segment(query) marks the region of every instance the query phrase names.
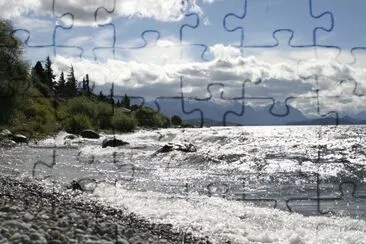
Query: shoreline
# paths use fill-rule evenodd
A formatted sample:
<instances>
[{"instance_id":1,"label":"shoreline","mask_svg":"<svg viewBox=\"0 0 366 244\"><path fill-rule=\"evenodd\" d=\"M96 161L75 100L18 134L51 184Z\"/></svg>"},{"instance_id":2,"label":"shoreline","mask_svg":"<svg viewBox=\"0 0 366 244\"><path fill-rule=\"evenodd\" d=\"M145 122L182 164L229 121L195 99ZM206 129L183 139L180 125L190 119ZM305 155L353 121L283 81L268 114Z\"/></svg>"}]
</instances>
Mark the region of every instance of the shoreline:
<instances>
[{"instance_id":1,"label":"shoreline","mask_svg":"<svg viewBox=\"0 0 366 244\"><path fill-rule=\"evenodd\" d=\"M69 192L55 192L49 191L42 186L34 182L28 182L12 179L8 177L0 176L0 243L113 243L177 243L181 244L190 243L212 243L206 238L193 237L190 233L179 232L175 230L173 226L168 224L155 224L124 210L113 208L91 200L87 200L77 197L73 197Z\"/></svg>"}]
</instances>

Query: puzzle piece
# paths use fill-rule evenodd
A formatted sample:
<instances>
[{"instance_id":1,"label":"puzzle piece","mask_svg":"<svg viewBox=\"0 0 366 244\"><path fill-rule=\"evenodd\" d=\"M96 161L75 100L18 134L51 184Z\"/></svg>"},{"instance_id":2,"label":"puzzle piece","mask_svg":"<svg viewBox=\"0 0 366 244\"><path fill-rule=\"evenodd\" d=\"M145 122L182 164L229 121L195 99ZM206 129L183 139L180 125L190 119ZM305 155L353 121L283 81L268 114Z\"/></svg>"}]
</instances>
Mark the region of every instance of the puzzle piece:
<instances>
[{"instance_id":1,"label":"puzzle piece","mask_svg":"<svg viewBox=\"0 0 366 244\"><path fill-rule=\"evenodd\" d=\"M288 198L295 196L317 196L317 183L316 178L313 174L278 172L274 174L257 173L246 173L241 177L242 187L232 189L234 193L234 200L248 202L252 202L258 205L273 208L278 208L284 210L286 209L286 202Z\"/></svg>"},{"instance_id":2,"label":"puzzle piece","mask_svg":"<svg viewBox=\"0 0 366 244\"><path fill-rule=\"evenodd\" d=\"M53 150L52 161L52 163L50 164L48 164L40 160L34 163L32 170L32 177L35 178L37 177L37 173L39 172L37 169L39 165L43 165L50 169L54 169L53 168L56 164L56 150ZM48 175L41 178L43 180L48 178L52 176Z\"/></svg>"},{"instance_id":3,"label":"puzzle piece","mask_svg":"<svg viewBox=\"0 0 366 244\"><path fill-rule=\"evenodd\" d=\"M68 46L77 47L82 50L80 57L87 58L93 58L93 48L101 45L112 48L115 46L116 40L116 30L114 25L111 21L111 15L115 12L116 0L104 1L95 1L86 7L78 10L78 5L73 3L65 4L59 3L59 0L53 0L53 12L58 20L53 36L54 43L69 43ZM88 35L80 35L80 33L88 33ZM89 27L92 23L95 27Z\"/></svg>"},{"instance_id":4,"label":"puzzle piece","mask_svg":"<svg viewBox=\"0 0 366 244\"><path fill-rule=\"evenodd\" d=\"M315 45L322 47L326 47L330 45L340 47L342 50L342 54L336 59L342 63L352 63L356 62L353 52L356 51L365 49L366 45L366 41L358 37L359 34L364 32L362 23L365 21L364 10L366 6L364 1L360 0L355 1L350 4L341 0L327 0L323 1L313 1L312 9L315 14L323 14L331 12L334 23L330 29L324 32L324 29L316 29L314 32Z\"/></svg>"},{"instance_id":5,"label":"puzzle piece","mask_svg":"<svg viewBox=\"0 0 366 244\"><path fill-rule=\"evenodd\" d=\"M287 29L292 30L295 35L292 45L315 45L315 34L317 30L322 29L320 30L330 31L333 26L332 16L330 12L325 12L319 15L314 15L312 8L313 0L289 1L278 1L274 2L270 1L262 1L244 0L241 14L229 13L225 15L223 23L224 28L229 32L234 32L238 37L239 47L252 46L257 46L272 45L276 43L271 37L272 33L280 29ZM321 20L327 18L327 22L321 22ZM231 24L231 22L237 23L239 24Z\"/></svg>"},{"instance_id":6,"label":"puzzle piece","mask_svg":"<svg viewBox=\"0 0 366 244\"><path fill-rule=\"evenodd\" d=\"M115 40L113 46L99 47L95 47L93 50L95 61L105 61L111 58L128 62L134 61L139 63L166 64L177 63L191 61L208 61L206 56L208 51L208 45L202 44L188 43L184 41L184 29L195 29L200 25L199 16L194 13L185 15L186 18L191 18L195 20L195 24L182 24L180 28L179 37L179 42L173 42L161 39L161 34L158 30L150 29L144 30L141 34L139 42L132 46L122 45L117 45Z\"/></svg>"},{"instance_id":7,"label":"puzzle piece","mask_svg":"<svg viewBox=\"0 0 366 244\"><path fill-rule=\"evenodd\" d=\"M308 198L304 197L288 199L286 203L288 208L290 212L295 211L303 213L309 214L309 208L314 210L313 206L316 205L316 210L317 214L327 215L346 216L352 216L357 218L364 217L365 212L363 208L364 203L366 199L365 191L363 190L361 194L357 191L358 186L355 182L346 181L340 182L338 186L339 188L338 196L326 196L318 194L318 197L314 198ZM314 212L310 213L314 215Z\"/></svg>"},{"instance_id":8,"label":"puzzle piece","mask_svg":"<svg viewBox=\"0 0 366 244\"><path fill-rule=\"evenodd\" d=\"M72 28L72 25L64 27L65 26L60 26L56 25L53 30L52 37L49 43L39 44L45 41L43 40L39 40L40 36L34 35L32 40L31 38L31 34L29 30L23 29L18 29L14 30L13 35L20 39L23 44L28 48L27 51L30 56L37 60L44 60L48 56L52 57L53 56L62 55L68 57L79 58L83 56L84 50L83 48L76 45L66 45L57 43L57 37L60 30L68 30Z\"/></svg>"}]
</instances>

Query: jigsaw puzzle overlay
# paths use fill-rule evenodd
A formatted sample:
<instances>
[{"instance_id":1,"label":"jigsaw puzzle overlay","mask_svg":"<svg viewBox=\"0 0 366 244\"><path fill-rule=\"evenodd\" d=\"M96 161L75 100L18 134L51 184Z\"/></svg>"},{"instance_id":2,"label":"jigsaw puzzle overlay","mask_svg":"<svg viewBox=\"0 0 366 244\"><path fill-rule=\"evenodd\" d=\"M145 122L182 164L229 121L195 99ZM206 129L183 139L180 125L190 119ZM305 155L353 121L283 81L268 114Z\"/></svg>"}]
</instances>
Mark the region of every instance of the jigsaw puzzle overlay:
<instances>
[{"instance_id":1,"label":"jigsaw puzzle overlay","mask_svg":"<svg viewBox=\"0 0 366 244\"><path fill-rule=\"evenodd\" d=\"M15 21L14 27L1 31L0 51L7 63L0 70L1 99L0 168L0 242L81 243L90 241L110 243L207 243L316 242L323 240L335 243L350 241L363 243L366 230L365 139L365 73L363 31L363 2L303 0L178 1L92 1L84 5L71 1L54 0L43 4L40 16L48 22L47 31L22 26L26 21ZM19 46L23 46L32 68L27 76L23 63L11 63ZM20 15L34 21L38 12L34 11Z\"/></svg>"}]
</instances>

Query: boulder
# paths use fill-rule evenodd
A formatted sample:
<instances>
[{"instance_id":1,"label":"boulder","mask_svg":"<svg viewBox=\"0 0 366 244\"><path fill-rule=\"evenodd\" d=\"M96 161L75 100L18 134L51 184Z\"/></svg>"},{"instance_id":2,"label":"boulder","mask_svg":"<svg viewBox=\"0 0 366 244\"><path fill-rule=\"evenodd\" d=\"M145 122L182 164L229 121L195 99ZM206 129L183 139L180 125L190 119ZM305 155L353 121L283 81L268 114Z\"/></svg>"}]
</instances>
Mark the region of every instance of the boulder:
<instances>
[{"instance_id":1,"label":"boulder","mask_svg":"<svg viewBox=\"0 0 366 244\"><path fill-rule=\"evenodd\" d=\"M14 134L16 135L12 135L12 140L16 142L17 143L27 143L28 141L27 137L21 134Z\"/></svg>"},{"instance_id":2,"label":"boulder","mask_svg":"<svg viewBox=\"0 0 366 244\"><path fill-rule=\"evenodd\" d=\"M185 152L195 152L197 151L196 147L192 144L191 143L187 144L174 144L170 143L165 145L154 153L151 155L153 156L157 155L159 153L165 153L170 152L175 150Z\"/></svg>"},{"instance_id":3,"label":"boulder","mask_svg":"<svg viewBox=\"0 0 366 244\"><path fill-rule=\"evenodd\" d=\"M71 185L66 186L67 188L73 190L73 191L77 190L82 191L84 190L80 183L78 181L72 180L70 184Z\"/></svg>"},{"instance_id":4,"label":"boulder","mask_svg":"<svg viewBox=\"0 0 366 244\"><path fill-rule=\"evenodd\" d=\"M182 151L185 152L196 152L197 150L195 146L193 144L189 143L189 144L178 145L178 148L176 150Z\"/></svg>"},{"instance_id":5,"label":"boulder","mask_svg":"<svg viewBox=\"0 0 366 244\"><path fill-rule=\"evenodd\" d=\"M83 138L94 139L99 139L100 137L100 135L96 132L92 130L85 130L80 133L80 134Z\"/></svg>"},{"instance_id":6,"label":"boulder","mask_svg":"<svg viewBox=\"0 0 366 244\"><path fill-rule=\"evenodd\" d=\"M6 138L10 138L12 135L12 134L9 130L5 129L4 129L0 131L0 139Z\"/></svg>"},{"instance_id":7,"label":"boulder","mask_svg":"<svg viewBox=\"0 0 366 244\"><path fill-rule=\"evenodd\" d=\"M64 140L72 140L77 138L78 136L73 134L68 134L70 135L66 135L64 138Z\"/></svg>"},{"instance_id":8,"label":"boulder","mask_svg":"<svg viewBox=\"0 0 366 244\"><path fill-rule=\"evenodd\" d=\"M107 138L103 140L102 144L102 148L111 147L117 147L127 145L130 143L114 138Z\"/></svg>"},{"instance_id":9,"label":"boulder","mask_svg":"<svg viewBox=\"0 0 366 244\"><path fill-rule=\"evenodd\" d=\"M16 142L12 140L6 139L1 141L0 142L0 147L12 147L16 146Z\"/></svg>"}]
</instances>

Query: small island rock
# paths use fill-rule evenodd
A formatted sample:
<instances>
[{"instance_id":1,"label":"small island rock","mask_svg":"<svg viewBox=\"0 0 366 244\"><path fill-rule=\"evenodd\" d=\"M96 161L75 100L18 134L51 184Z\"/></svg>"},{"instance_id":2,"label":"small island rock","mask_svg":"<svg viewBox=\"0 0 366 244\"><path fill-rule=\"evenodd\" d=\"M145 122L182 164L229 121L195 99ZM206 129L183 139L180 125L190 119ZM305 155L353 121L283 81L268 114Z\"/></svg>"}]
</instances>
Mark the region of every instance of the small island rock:
<instances>
[{"instance_id":1,"label":"small island rock","mask_svg":"<svg viewBox=\"0 0 366 244\"><path fill-rule=\"evenodd\" d=\"M114 138L107 138L103 140L102 144L102 148L111 147L115 147L127 145L130 143Z\"/></svg>"}]
</instances>

